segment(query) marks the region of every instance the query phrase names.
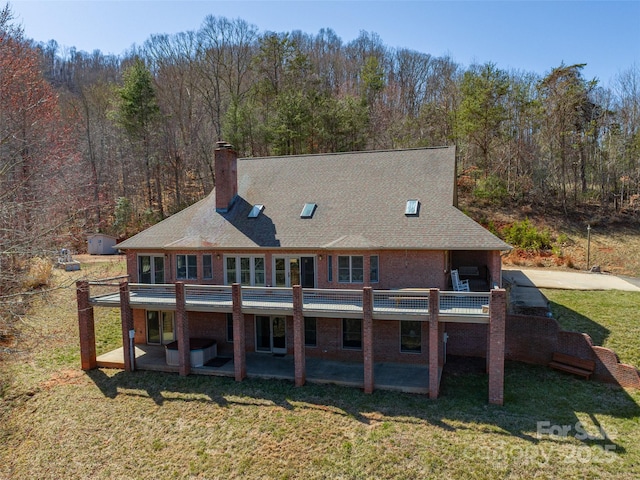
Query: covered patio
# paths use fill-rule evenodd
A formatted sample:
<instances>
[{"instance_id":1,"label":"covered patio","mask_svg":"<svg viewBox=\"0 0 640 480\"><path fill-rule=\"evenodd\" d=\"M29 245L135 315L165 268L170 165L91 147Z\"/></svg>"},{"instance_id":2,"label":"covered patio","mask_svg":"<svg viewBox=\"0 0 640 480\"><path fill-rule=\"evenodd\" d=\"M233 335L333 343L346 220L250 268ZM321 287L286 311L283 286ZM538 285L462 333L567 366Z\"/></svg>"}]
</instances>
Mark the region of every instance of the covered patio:
<instances>
[{"instance_id":1,"label":"covered patio","mask_svg":"<svg viewBox=\"0 0 640 480\"><path fill-rule=\"evenodd\" d=\"M398 363L374 363L375 389L392 390L410 393L429 394L429 366ZM308 383L325 384L333 384L358 388L364 388L364 363L326 360L314 358L306 358L306 379ZM293 355L277 356L259 353L246 353L246 378L295 380L295 369ZM179 373L179 367L168 365L165 358L165 347L156 345L135 345L135 369L143 370ZM218 357L206 365L199 367L191 367L190 374L235 377L234 362L231 357ZM96 357L97 367L124 369L124 349L121 347Z\"/></svg>"},{"instance_id":2,"label":"covered patio","mask_svg":"<svg viewBox=\"0 0 640 480\"><path fill-rule=\"evenodd\" d=\"M497 289L486 292L443 292L437 289L413 290L375 290L365 286L361 291L335 290L309 290L296 286L289 288L252 288L234 284L230 286L212 286L188 285L180 281L172 285L150 286L120 282L117 294L91 296L89 281L77 284L82 369L102 367L176 372L182 375L194 374L232 376L239 382L247 377L288 379L302 387L306 382L333 383L361 388L371 394L376 388L428 394L430 398L438 398L447 340L445 329L446 324L480 324L486 326L486 369L489 376L489 403L503 403L504 361L504 334L506 310L505 290ZM362 319L361 338L362 360L354 362L305 355L304 315ZM378 338L377 321L415 320L427 324L427 358L415 363L375 362L374 347ZM191 342L198 339L190 337L190 312L226 312L232 319L233 353L226 362L201 365L191 358ZM247 342L245 315L270 314L292 316L292 346L285 356L252 352ZM173 362L168 362L163 347L136 343L132 308L158 308L159 304L175 312L176 343L178 347ZM113 352L96 358L93 307L121 307L123 347Z\"/></svg>"}]
</instances>

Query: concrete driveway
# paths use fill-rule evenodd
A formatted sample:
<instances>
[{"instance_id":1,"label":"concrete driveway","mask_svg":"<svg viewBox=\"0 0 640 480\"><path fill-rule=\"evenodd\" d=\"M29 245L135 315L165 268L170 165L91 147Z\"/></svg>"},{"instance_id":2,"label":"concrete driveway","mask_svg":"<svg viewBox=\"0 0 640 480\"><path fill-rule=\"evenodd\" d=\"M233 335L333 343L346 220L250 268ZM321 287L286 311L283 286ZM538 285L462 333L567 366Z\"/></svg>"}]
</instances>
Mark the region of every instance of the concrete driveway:
<instances>
[{"instance_id":1,"label":"concrete driveway","mask_svg":"<svg viewBox=\"0 0 640 480\"><path fill-rule=\"evenodd\" d=\"M619 290L640 292L640 279L627 279L607 274L550 270L544 269L535 269L503 267L503 282L505 287L510 286L510 304L514 312L529 313L551 315L546 297L540 292L540 288L575 290Z\"/></svg>"},{"instance_id":2,"label":"concrete driveway","mask_svg":"<svg viewBox=\"0 0 640 480\"><path fill-rule=\"evenodd\" d=\"M632 283L639 281L636 279L627 279L608 274L582 272L516 268L505 267L503 270L503 278L513 285L529 287L576 290L612 290L635 291L640 292L640 285Z\"/></svg>"}]
</instances>

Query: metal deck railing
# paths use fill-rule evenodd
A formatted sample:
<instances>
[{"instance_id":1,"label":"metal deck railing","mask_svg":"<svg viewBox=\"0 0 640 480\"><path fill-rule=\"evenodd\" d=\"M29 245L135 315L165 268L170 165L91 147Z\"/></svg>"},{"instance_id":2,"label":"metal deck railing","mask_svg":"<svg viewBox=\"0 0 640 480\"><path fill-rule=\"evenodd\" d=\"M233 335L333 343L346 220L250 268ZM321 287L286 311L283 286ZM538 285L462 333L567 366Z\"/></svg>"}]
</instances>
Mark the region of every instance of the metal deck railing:
<instances>
[{"instance_id":1,"label":"metal deck railing","mask_svg":"<svg viewBox=\"0 0 640 480\"><path fill-rule=\"evenodd\" d=\"M363 290L329 289L302 289L302 312L307 316L356 315L363 313ZM429 291L425 289L373 290L373 314L379 318L389 315L395 318L400 316L427 316L429 312ZM242 311L247 312L277 312L287 314L293 313L293 289L278 287L241 287ZM455 292L439 291L439 314L443 316L462 317L489 317L490 292ZM223 312L231 312L233 307L232 286L208 285L190 285L185 285L185 306L188 311ZM175 284L138 284L130 283L129 287L130 295L129 299L131 307L175 309ZM119 292L90 296L90 303L95 306L116 307L120 305Z\"/></svg>"}]
</instances>

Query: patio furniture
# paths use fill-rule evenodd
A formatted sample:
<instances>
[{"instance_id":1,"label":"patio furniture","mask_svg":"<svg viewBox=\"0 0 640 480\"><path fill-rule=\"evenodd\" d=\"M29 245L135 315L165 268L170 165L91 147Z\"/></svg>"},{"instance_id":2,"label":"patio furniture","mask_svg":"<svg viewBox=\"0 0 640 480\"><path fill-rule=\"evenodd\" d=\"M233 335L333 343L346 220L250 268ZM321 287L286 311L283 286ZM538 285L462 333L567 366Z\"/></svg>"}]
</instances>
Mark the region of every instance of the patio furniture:
<instances>
[{"instance_id":1,"label":"patio furniture","mask_svg":"<svg viewBox=\"0 0 640 480\"><path fill-rule=\"evenodd\" d=\"M460 280L459 274L458 270L451 270L451 275L453 290L456 291L470 292L469 280Z\"/></svg>"}]
</instances>

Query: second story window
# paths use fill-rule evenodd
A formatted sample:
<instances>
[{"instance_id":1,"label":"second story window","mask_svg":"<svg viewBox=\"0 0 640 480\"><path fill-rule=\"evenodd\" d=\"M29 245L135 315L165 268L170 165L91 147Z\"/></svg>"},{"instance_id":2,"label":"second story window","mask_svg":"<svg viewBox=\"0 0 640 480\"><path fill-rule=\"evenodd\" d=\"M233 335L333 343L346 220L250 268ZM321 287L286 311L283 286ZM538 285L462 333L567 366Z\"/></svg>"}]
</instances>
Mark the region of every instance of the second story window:
<instances>
[{"instance_id":1,"label":"second story window","mask_svg":"<svg viewBox=\"0 0 640 480\"><path fill-rule=\"evenodd\" d=\"M212 256L213 255L207 254L206 254L202 256L202 265L203 269L202 278L206 280L210 280L213 279Z\"/></svg>"},{"instance_id":2,"label":"second story window","mask_svg":"<svg viewBox=\"0 0 640 480\"><path fill-rule=\"evenodd\" d=\"M178 254L176 257L176 278L180 280L193 280L197 279L197 255Z\"/></svg>"},{"instance_id":3,"label":"second story window","mask_svg":"<svg viewBox=\"0 0 640 480\"><path fill-rule=\"evenodd\" d=\"M257 257L227 256L225 259L225 276L226 284L230 285L234 283L239 283L243 285L260 286L265 286L265 265L263 257Z\"/></svg>"},{"instance_id":4,"label":"second story window","mask_svg":"<svg viewBox=\"0 0 640 480\"><path fill-rule=\"evenodd\" d=\"M364 256L338 256L338 282L343 283L364 283L365 274L364 269ZM370 266L368 274L370 283L375 283L379 282L379 259L378 255L371 255L369 258L370 262ZM329 281L331 281L332 275L331 267L329 272Z\"/></svg>"},{"instance_id":5,"label":"second story window","mask_svg":"<svg viewBox=\"0 0 640 480\"><path fill-rule=\"evenodd\" d=\"M338 256L338 281L342 283L363 283L364 279L364 256Z\"/></svg>"},{"instance_id":6,"label":"second story window","mask_svg":"<svg viewBox=\"0 0 640 480\"><path fill-rule=\"evenodd\" d=\"M372 255L370 258L370 281L371 283L375 283L379 282L379 257L376 255Z\"/></svg>"}]
</instances>

